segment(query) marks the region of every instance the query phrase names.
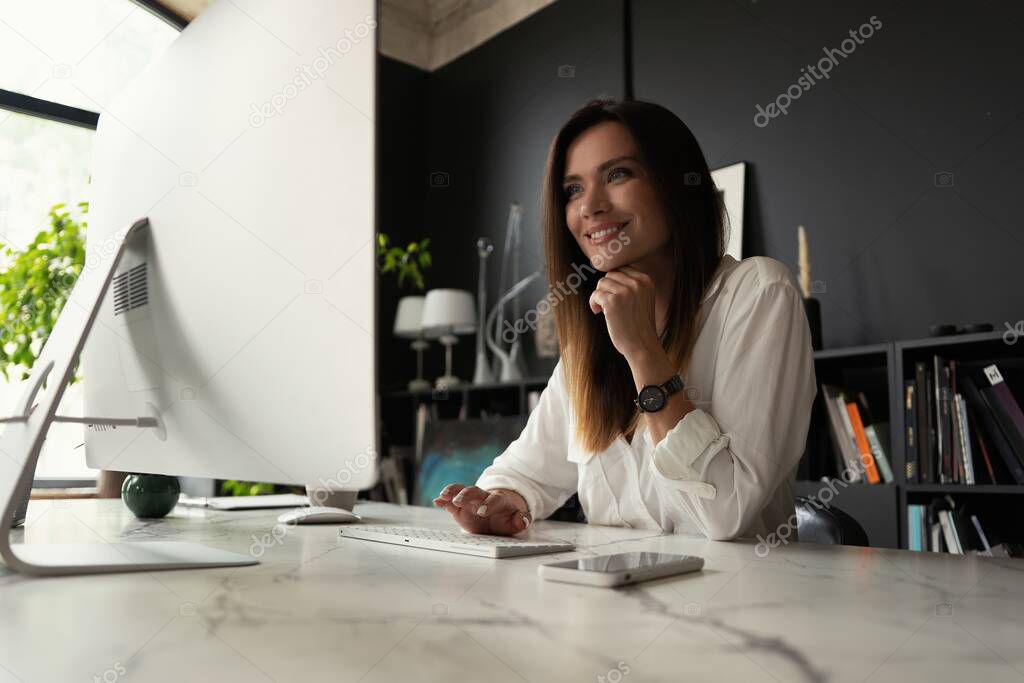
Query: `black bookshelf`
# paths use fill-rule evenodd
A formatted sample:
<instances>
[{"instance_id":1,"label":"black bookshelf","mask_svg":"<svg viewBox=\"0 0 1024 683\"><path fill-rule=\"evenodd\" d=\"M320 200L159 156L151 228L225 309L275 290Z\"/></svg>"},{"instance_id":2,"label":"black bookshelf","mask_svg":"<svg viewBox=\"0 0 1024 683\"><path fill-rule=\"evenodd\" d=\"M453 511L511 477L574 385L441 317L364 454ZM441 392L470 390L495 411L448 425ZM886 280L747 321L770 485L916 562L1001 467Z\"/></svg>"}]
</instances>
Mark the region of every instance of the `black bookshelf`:
<instances>
[{"instance_id":1,"label":"black bookshelf","mask_svg":"<svg viewBox=\"0 0 1024 683\"><path fill-rule=\"evenodd\" d=\"M808 436L807 450L798 472L796 494L808 496L822 490L823 482L839 476L836 454L828 437L828 417L823 408L821 384L831 384L853 391L864 391L877 421L888 419L890 426L888 453L894 479L891 484L850 483L829 503L853 516L867 531L871 546L908 549L907 505L927 503L948 496L958 503L969 501L973 508L987 514L989 523L1003 521L1002 536L1020 542L1022 534L1012 529L1012 520L1019 519L1024 511L1024 486L1013 484L920 483L908 480L907 460L916 461L916 453L908 454L905 446L904 380L913 378L915 362L931 361L935 354L957 360L961 370L976 371L986 364L997 363L1019 401L1024 393L1024 343L1008 344L1000 331L900 341L864 346L823 350L814 354L819 391Z\"/></svg>"},{"instance_id":2,"label":"black bookshelf","mask_svg":"<svg viewBox=\"0 0 1024 683\"><path fill-rule=\"evenodd\" d=\"M868 484L864 482L847 483L841 476L843 468L829 436L829 420L821 384L828 384L852 391L864 393L876 422L891 421L893 406L891 379L895 347L890 343L821 350L814 353L815 371L818 389L813 408L806 451L798 469L795 495L818 498L854 517L866 531L870 544L875 547L898 548L900 540L898 520L899 514L899 479L895 477L892 483ZM884 446L889 454L893 453L896 445L895 435L891 434Z\"/></svg>"},{"instance_id":3,"label":"black bookshelf","mask_svg":"<svg viewBox=\"0 0 1024 683\"><path fill-rule=\"evenodd\" d=\"M907 524L907 506L914 504L928 505L937 498L950 497L959 505L969 503L973 510L981 514L987 534L1018 542L1024 539L1019 520L1024 518L1024 485L1008 483L990 484L941 483L908 481L906 463L916 459L916 453L908 453L902 438L896 451L902 479L899 504L900 547L909 549L909 530ZM977 374L984 365L997 364L1017 401L1024 399L1024 342L1007 343L1002 332L950 336L894 342L894 356L893 391L902 397L905 380L913 379L915 363L923 361L930 365L935 354L957 361L959 371ZM894 435L907 433L903 407L893 413ZM975 457L976 465L981 461Z\"/></svg>"}]
</instances>

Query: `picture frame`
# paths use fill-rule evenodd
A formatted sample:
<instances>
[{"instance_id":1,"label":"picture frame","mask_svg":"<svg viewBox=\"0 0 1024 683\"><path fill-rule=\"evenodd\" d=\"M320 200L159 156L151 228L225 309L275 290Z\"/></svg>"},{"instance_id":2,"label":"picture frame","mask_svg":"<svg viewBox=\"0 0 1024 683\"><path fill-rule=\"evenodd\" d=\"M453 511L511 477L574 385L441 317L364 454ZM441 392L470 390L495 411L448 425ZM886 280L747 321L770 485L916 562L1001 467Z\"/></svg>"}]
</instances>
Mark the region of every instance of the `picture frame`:
<instances>
[{"instance_id":1,"label":"picture frame","mask_svg":"<svg viewBox=\"0 0 1024 683\"><path fill-rule=\"evenodd\" d=\"M711 171L711 176L724 206L726 237L726 253L738 260L742 260L743 233L745 194L746 162L741 161Z\"/></svg>"}]
</instances>

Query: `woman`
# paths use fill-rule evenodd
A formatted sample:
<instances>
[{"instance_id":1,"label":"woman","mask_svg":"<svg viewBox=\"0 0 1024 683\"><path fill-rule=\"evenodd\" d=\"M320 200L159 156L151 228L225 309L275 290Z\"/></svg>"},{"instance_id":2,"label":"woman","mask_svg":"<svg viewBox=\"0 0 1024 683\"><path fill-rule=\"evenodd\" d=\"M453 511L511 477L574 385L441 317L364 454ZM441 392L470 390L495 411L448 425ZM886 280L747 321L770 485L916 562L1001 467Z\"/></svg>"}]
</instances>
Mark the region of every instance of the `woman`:
<instances>
[{"instance_id":1,"label":"woman","mask_svg":"<svg viewBox=\"0 0 1024 683\"><path fill-rule=\"evenodd\" d=\"M579 289L554 304L561 358L521 436L483 472L474 486L448 484L434 501L470 533L514 535L556 510L577 490L589 523L701 534L715 541L766 534L787 523L794 511L792 480L804 447L816 385L809 330L799 293L787 268L775 260L757 256L739 262L724 253L722 210L701 149L687 126L666 108L645 102L598 100L577 111L557 134L550 149L544 185L543 226L547 269L552 290Z\"/></svg>"}]
</instances>

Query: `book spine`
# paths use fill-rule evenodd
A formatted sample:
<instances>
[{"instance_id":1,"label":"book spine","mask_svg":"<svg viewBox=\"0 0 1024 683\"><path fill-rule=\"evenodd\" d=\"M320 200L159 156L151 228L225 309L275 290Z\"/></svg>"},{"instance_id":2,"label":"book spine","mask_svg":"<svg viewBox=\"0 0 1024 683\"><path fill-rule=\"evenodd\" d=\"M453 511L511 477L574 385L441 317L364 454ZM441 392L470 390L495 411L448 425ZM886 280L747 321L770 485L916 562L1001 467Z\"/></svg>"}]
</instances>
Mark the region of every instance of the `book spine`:
<instances>
[{"instance_id":1,"label":"book spine","mask_svg":"<svg viewBox=\"0 0 1024 683\"><path fill-rule=\"evenodd\" d=\"M848 459L848 450L845 445L844 429L837 411L834 388L828 385L822 385L823 398L829 420L829 435L837 462L837 469L841 476L843 470L851 469L852 464ZM859 468L855 468L850 482L859 480Z\"/></svg>"},{"instance_id":2,"label":"book spine","mask_svg":"<svg viewBox=\"0 0 1024 683\"><path fill-rule=\"evenodd\" d=\"M904 437L905 445L904 452L905 456L905 478L908 483L914 483L918 482L917 452L918 448L915 436L917 425L915 386L916 382L912 380L905 380L905 433Z\"/></svg>"},{"instance_id":3,"label":"book spine","mask_svg":"<svg viewBox=\"0 0 1024 683\"><path fill-rule=\"evenodd\" d=\"M845 398L841 392L836 398L835 402L840 421L842 425L843 442L847 451L847 458L848 466L854 470L858 475L858 480L864 479L865 471L865 465L861 460L856 443L852 425L846 405Z\"/></svg>"},{"instance_id":4,"label":"book spine","mask_svg":"<svg viewBox=\"0 0 1024 683\"><path fill-rule=\"evenodd\" d=\"M934 382L931 374L926 371L924 375L925 385L925 409L926 427L922 435L926 443L926 456L925 461L928 473L927 483L934 483L938 481L937 466L937 441L935 407Z\"/></svg>"},{"instance_id":5,"label":"book spine","mask_svg":"<svg viewBox=\"0 0 1024 683\"><path fill-rule=\"evenodd\" d=\"M971 520L982 546L983 554L989 556L992 554L992 548L982 527L980 521L976 515L971 515Z\"/></svg>"},{"instance_id":6,"label":"book spine","mask_svg":"<svg viewBox=\"0 0 1024 683\"><path fill-rule=\"evenodd\" d=\"M874 458L883 482L890 483L894 481L894 477L888 457L882 444L882 440L879 435L874 425L867 425L864 429L872 454Z\"/></svg>"},{"instance_id":7,"label":"book spine","mask_svg":"<svg viewBox=\"0 0 1024 683\"><path fill-rule=\"evenodd\" d=\"M952 481L962 485L965 481L965 474L963 466L963 452L957 408L956 397L957 392L956 375L957 362L951 359L948 364L949 390L948 396L949 400L950 420Z\"/></svg>"},{"instance_id":8,"label":"book spine","mask_svg":"<svg viewBox=\"0 0 1024 683\"><path fill-rule=\"evenodd\" d=\"M953 448L952 444L949 376L948 367L939 367L940 381L941 382L938 407L940 453L942 461L942 481L949 483L953 481Z\"/></svg>"},{"instance_id":9,"label":"book spine","mask_svg":"<svg viewBox=\"0 0 1024 683\"><path fill-rule=\"evenodd\" d=\"M918 483L930 483L929 472L927 465L928 455L927 402L927 389L925 375L925 364L918 361L915 365L915 405L916 417L917 471Z\"/></svg>"},{"instance_id":10,"label":"book spine","mask_svg":"<svg viewBox=\"0 0 1024 683\"><path fill-rule=\"evenodd\" d=\"M964 479L965 483L969 485L976 485L976 480L973 463L973 453L965 400L961 393L955 395L957 411L957 416L959 423L963 457Z\"/></svg>"},{"instance_id":11,"label":"book spine","mask_svg":"<svg viewBox=\"0 0 1024 683\"><path fill-rule=\"evenodd\" d=\"M950 513L948 510L940 510L938 513L944 539L949 552L953 554L963 554L956 540Z\"/></svg>"},{"instance_id":12,"label":"book spine","mask_svg":"<svg viewBox=\"0 0 1024 683\"><path fill-rule=\"evenodd\" d=\"M951 446L950 450L951 462L951 471L953 483L963 483L963 478L961 475L963 452L961 445L961 438L959 422L957 413L956 394L950 394Z\"/></svg>"},{"instance_id":13,"label":"book spine","mask_svg":"<svg viewBox=\"0 0 1024 683\"><path fill-rule=\"evenodd\" d=\"M925 539L925 531L924 520L925 508L921 505L910 505L908 508L908 528L910 531L910 550L923 551L926 549L924 545Z\"/></svg>"},{"instance_id":14,"label":"book spine","mask_svg":"<svg viewBox=\"0 0 1024 683\"><path fill-rule=\"evenodd\" d=\"M932 379L932 389L934 401L934 410L937 465L936 480L940 483L945 483L944 450L942 411L942 393L941 360L939 356L933 356Z\"/></svg>"},{"instance_id":15,"label":"book spine","mask_svg":"<svg viewBox=\"0 0 1024 683\"><path fill-rule=\"evenodd\" d=\"M872 453L870 447L856 403L850 402L846 404L846 408L853 432L860 460L863 464L867 478L869 484L877 484L882 481Z\"/></svg>"}]
</instances>

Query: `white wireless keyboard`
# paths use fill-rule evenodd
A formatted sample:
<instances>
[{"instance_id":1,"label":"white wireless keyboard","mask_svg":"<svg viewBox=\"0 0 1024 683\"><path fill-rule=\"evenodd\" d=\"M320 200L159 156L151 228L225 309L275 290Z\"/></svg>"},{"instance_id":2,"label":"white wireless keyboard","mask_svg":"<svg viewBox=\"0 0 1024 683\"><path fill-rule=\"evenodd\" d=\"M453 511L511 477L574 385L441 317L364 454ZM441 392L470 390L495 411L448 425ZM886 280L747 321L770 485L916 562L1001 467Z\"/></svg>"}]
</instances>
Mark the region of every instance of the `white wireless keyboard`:
<instances>
[{"instance_id":1,"label":"white wireless keyboard","mask_svg":"<svg viewBox=\"0 0 1024 683\"><path fill-rule=\"evenodd\" d=\"M568 551L574 550L574 544L560 541L544 542L501 536L469 534L456 530L444 530L416 527L375 526L358 524L339 529L339 536L419 548L485 557L498 558Z\"/></svg>"}]
</instances>

